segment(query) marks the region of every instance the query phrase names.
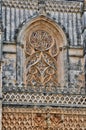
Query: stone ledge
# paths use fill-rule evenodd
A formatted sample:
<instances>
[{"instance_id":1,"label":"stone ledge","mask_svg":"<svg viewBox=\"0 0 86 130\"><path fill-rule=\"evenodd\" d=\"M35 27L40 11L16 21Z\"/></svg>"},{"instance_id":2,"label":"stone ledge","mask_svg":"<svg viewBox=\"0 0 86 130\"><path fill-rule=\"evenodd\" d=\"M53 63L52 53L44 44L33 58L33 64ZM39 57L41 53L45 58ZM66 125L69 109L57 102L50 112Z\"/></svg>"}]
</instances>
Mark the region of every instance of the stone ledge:
<instances>
[{"instance_id":1,"label":"stone ledge","mask_svg":"<svg viewBox=\"0 0 86 130\"><path fill-rule=\"evenodd\" d=\"M70 47L69 50L69 56L72 57L83 57L84 55L84 49L81 47Z\"/></svg>"},{"instance_id":2,"label":"stone ledge","mask_svg":"<svg viewBox=\"0 0 86 130\"><path fill-rule=\"evenodd\" d=\"M4 129L8 130L9 128L12 129L16 128L14 129L18 130L20 129L25 130L55 130L59 129L60 130L85 130L86 126L86 109L80 108L64 108L58 107L60 108L46 107L26 107L28 108L20 107L5 107L4 105L2 113L3 115L2 121L3 125L3 129Z\"/></svg>"}]
</instances>

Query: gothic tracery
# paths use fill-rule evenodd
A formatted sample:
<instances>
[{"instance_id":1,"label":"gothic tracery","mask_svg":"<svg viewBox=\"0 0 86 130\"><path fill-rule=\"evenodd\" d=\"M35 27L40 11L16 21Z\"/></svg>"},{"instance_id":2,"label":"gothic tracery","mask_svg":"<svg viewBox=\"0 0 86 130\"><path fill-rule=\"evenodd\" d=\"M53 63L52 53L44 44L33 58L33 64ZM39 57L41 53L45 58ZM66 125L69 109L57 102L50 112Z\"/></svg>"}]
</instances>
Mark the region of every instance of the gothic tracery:
<instances>
[{"instance_id":1,"label":"gothic tracery","mask_svg":"<svg viewBox=\"0 0 86 130\"><path fill-rule=\"evenodd\" d=\"M53 87L51 86L56 86L58 85L57 70L57 56L59 52L58 46L55 39L50 35L47 31L39 29L40 30L37 30L33 32L32 33L26 44L26 72L27 70L26 75L27 78L26 79L27 84L30 84L32 86L36 86L41 85L47 87L45 86Z\"/></svg>"}]
</instances>

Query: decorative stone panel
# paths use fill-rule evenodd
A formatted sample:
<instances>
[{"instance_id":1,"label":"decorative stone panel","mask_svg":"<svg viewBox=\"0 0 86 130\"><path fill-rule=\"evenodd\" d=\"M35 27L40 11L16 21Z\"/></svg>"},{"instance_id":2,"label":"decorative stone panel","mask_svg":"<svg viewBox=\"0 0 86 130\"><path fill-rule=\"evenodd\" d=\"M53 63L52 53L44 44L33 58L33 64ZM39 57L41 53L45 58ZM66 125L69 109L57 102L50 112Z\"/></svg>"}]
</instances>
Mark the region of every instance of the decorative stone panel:
<instances>
[{"instance_id":1,"label":"decorative stone panel","mask_svg":"<svg viewBox=\"0 0 86 130\"><path fill-rule=\"evenodd\" d=\"M27 85L25 86L29 86L35 90L36 88L40 88L41 85L41 90L38 90L42 92L46 90L46 92L52 91L50 92L55 92L58 86L61 86L61 88L63 84L67 84L68 80L67 65L68 62L67 57L67 40L65 35L62 29L55 23L50 19L44 16L39 16L41 17L35 18L30 23L28 22L20 31L17 40L17 82L25 82L23 83Z\"/></svg>"},{"instance_id":2,"label":"decorative stone panel","mask_svg":"<svg viewBox=\"0 0 86 130\"><path fill-rule=\"evenodd\" d=\"M73 1L69 1L55 0L46 0L45 4L46 2L46 10L50 11L54 10L55 11L59 10L58 11L66 12L64 11L71 12L81 12L82 2ZM34 0L30 1L26 0L27 1L20 0L22 1L16 0L18 1L10 0L3 0L3 5L12 7L25 8L33 9L37 9L39 1L40 0ZM41 3L42 5L42 2Z\"/></svg>"},{"instance_id":3,"label":"decorative stone panel","mask_svg":"<svg viewBox=\"0 0 86 130\"><path fill-rule=\"evenodd\" d=\"M56 95L58 94L53 94L47 95L49 94L34 93L24 93L26 92L21 93L17 92L17 93L10 92L12 93L3 93L3 105L18 105L16 104L21 105L30 106L28 105L37 106L55 106L53 107L57 106L74 107L86 107L86 96L84 95L73 95L75 94L71 95L65 94L64 95L60 94Z\"/></svg>"},{"instance_id":4,"label":"decorative stone panel","mask_svg":"<svg viewBox=\"0 0 86 130\"><path fill-rule=\"evenodd\" d=\"M38 87L36 86L42 86L40 85L45 86L43 85L47 86L50 86L50 84L52 88L52 86L56 86L58 85L57 70L57 63L56 65L57 60L57 56L59 52L59 49L57 44L54 38L53 40L51 35L50 37L50 34L44 30L37 30L33 32L32 33L30 37L30 41L29 40L29 38L26 45L26 72L27 70L26 76L27 74L26 79L26 84L30 84L29 85L34 87L34 86ZM28 43L29 41L30 43Z\"/></svg>"},{"instance_id":5,"label":"decorative stone panel","mask_svg":"<svg viewBox=\"0 0 86 130\"><path fill-rule=\"evenodd\" d=\"M85 130L86 128L86 110L84 109L77 109L71 108L73 109L67 108L15 108L7 107L3 107L3 112L2 123L3 125L2 130L41 130L58 130Z\"/></svg>"}]
</instances>

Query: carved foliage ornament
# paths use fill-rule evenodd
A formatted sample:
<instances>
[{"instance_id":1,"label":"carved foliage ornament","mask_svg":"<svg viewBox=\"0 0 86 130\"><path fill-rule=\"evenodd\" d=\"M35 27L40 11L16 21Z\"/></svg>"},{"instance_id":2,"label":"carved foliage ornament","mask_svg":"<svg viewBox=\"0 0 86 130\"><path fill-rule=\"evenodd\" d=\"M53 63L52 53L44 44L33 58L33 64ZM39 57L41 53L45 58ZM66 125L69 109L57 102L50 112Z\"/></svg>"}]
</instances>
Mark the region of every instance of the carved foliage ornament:
<instances>
[{"instance_id":1,"label":"carved foliage ornament","mask_svg":"<svg viewBox=\"0 0 86 130\"><path fill-rule=\"evenodd\" d=\"M46 87L49 86L57 86L58 82L57 77L57 56L59 53L58 47L56 41L49 33L50 32L48 32L44 30L39 30L41 29L37 30L31 33L31 34L29 38L26 43L26 72L27 70L26 75L26 83L30 85L31 86L39 86L41 85Z\"/></svg>"}]
</instances>

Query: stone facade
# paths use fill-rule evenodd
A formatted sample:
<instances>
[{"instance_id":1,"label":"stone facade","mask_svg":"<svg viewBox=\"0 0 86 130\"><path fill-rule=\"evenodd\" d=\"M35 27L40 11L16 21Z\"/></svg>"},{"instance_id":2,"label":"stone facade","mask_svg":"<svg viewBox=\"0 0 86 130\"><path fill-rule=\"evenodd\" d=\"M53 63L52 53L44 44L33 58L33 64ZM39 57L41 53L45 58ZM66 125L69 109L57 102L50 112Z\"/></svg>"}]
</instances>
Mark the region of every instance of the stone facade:
<instances>
[{"instance_id":1,"label":"stone facade","mask_svg":"<svg viewBox=\"0 0 86 130\"><path fill-rule=\"evenodd\" d=\"M86 130L86 67L86 0L23 0L2 0L0 3L0 66L0 130L49 130Z\"/></svg>"}]
</instances>

